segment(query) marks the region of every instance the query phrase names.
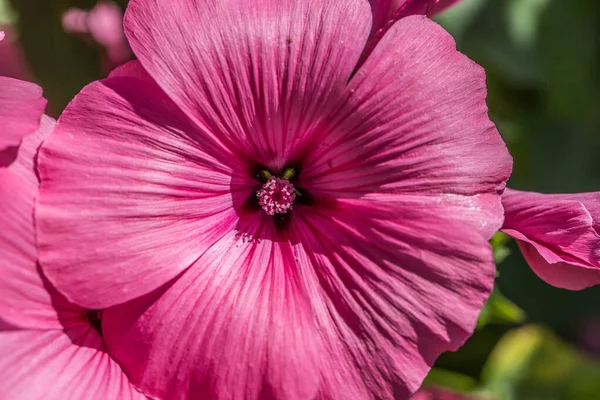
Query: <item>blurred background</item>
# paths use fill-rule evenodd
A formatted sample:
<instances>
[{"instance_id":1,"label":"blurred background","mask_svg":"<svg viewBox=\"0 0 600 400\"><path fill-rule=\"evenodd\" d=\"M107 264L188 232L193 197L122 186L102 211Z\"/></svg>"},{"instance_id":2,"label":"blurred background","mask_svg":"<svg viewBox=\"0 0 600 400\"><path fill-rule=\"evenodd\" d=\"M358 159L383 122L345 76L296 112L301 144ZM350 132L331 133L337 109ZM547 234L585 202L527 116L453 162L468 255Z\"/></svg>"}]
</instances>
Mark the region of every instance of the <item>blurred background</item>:
<instances>
[{"instance_id":1,"label":"blurred background","mask_svg":"<svg viewBox=\"0 0 600 400\"><path fill-rule=\"evenodd\" d=\"M487 69L490 114L505 139L516 162L510 184L512 188L550 193L600 191L600 0L466 0L435 19L455 37L459 49ZM514 243L499 233L493 240L498 270L495 292L482 312L476 333L459 352L441 355L424 386L444 387L479 398L505 400L600 400L600 287L574 292L554 288L544 283L528 268ZM56 116L83 86L106 75L113 67L133 57L120 30L120 15L128 0L97 4L97 0L0 0L0 30L6 31L7 39L0 43L0 74L39 82L49 100L49 113ZM424 394L420 399L447 399L437 391Z\"/></svg>"}]
</instances>

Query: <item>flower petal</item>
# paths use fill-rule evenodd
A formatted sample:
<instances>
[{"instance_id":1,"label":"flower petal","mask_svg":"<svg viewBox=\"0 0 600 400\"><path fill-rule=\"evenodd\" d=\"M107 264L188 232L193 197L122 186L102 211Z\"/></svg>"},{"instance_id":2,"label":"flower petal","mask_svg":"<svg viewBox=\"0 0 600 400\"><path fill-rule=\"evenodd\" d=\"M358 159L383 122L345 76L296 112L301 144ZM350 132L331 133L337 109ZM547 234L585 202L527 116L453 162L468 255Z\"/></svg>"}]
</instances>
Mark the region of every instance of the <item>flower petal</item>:
<instances>
[{"instance_id":1,"label":"flower petal","mask_svg":"<svg viewBox=\"0 0 600 400\"><path fill-rule=\"evenodd\" d=\"M319 379L319 360L318 336L311 316L310 301L302 285L302 276L305 272L295 268L292 246L288 242L254 239L231 232L209 249L195 264L171 285L145 297L105 311L104 316L104 334L110 350L124 367L134 383L146 393L164 399L258 399L262 400L291 399L312 399L317 392ZM254 235L275 235L270 219L263 227L259 213L251 229Z\"/></svg>"},{"instance_id":2,"label":"flower petal","mask_svg":"<svg viewBox=\"0 0 600 400\"><path fill-rule=\"evenodd\" d=\"M600 268L596 268L576 265L572 263L562 262L556 262L550 263L543 257L541 252L533 245L526 241L517 240L520 250L531 269L543 280L547 283L555 287L573 290L581 290L596 285L600 284Z\"/></svg>"},{"instance_id":3,"label":"flower petal","mask_svg":"<svg viewBox=\"0 0 600 400\"><path fill-rule=\"evenodd\" d=\"M46 101L42 95L42 89L35 84L6 77L0 77L0 152L9 147L18 146L23 137L37 130L40 125L42 116L46 105Z\"/></svg>"},{"instance_id":4,"label":"flower petal","mask_svg":"<svg viewBox=\"0 0 600 400\"><path fill-rule=\"evenodd\" d=\"M34 158L39 146L54 127L55 121L45 116L38 132L25 137L15 160L8 167L0 168L0 224L0 275L0 293L0 318L12 325L39 329L50 328L61 328L51 297L38 271L33 217L34 203L38 190L38 182L34 169Z\"/></svg>"},{"instance_id":5,"label":"flower petal","mask_svg":"<svg viewBox=\"0 0 600 400\"><path fill-rule=\"evenodd\" d=\"M495 270L489 245L475 230L445 218L435 206L409 202L393 205L362 200L341 200L330 209L300 215L296 239L301 245L299 268L310 266L321 286L319 293L312 294L311 298L321 300L322 305L313 308L327 311L316 314L327 357L322 371L324 375L320 399L329 399L347 390L349 399L379 398L383 399L406 398L418 388L436 358L444 351L455 350L473 333L480 310L492 290Z\"/></svg>"},{"instance_id":6,"label":"flower petal","mask_svg":"<svg viewBox=\"0 0 600 400\"><path fill-rule=\"evenodd\" d=\"M300 205L294 212L289 229L289 240L274 241L258 228L244 243L227 236L199 259L197 263L169 286L150 295L108 310L104 315L104 332L109 348L134 382L147 393L164 399L199 398L262 399L327 399L404 398L417 389L435 359L442 351L457 349L473 331L479 312L492 288L494 273L491 251L486 241L475 231L439 217L434 208L410 204L390 210L387 205L376 208L364 201L349 201L319 215ZM390 215L402 216L391 221Z\"/></svg>"},{"instance_id":7,"label":"flower petal","mask_svg":"<svg viewBox=\"0 0 600 400\"><path fill-rule=\"evenodd\" d=\"M76 345L68 335L58 329L57 331L18 331L0 332L0 398L14 400L29 400L33 399L60 400L113 399L125 400L134 399L146 399L143 395L136 391L128 381L121 369L101 348L102 344L101 338L94 332L78 332L81 345Z\"/></svg>"},{"instance_id":8,"label":"flower petal","mask_svg":"<svg viewBox=\"0 0 600 400\"><path fill-rule=\"evenodd\" d=\"M164 94L157 86L134 75L134 77L118 76L94 83L83 90L64 111L55 130L42 147L39 159L39 171L42 183L36 214L40 263L49 280L74 303L93 309L101 309L147 293L167 282L192 264L235 221L231 194L236 177L237 159L203 135Z\"/></svg>"},{"instance_id":9,"label":"flower petal","mask_svg":"<svg viewBox=\"0 0 600 400\"><path fill-rule=\"evenodd\" d=\"M146 69L168 95L190 116L226 146L274 170L283 168L296 147L340 94L357 62L368 36L371 20L367 2L358 0L323 0L311 1L281 0L211 1L181 0L175 5L169 0L133 0L129 4L125 19L125 30L134 51Z\"/></svg>"},{"instance_id":10,"label":"flower petal","mask_svg":"<svg viewBox=\"0 0 600 400\"><path fill-rule=\"evenodd\" d=\"M463 0L429 0L428 16L433 16L440 13L462 1Z\"/></svg>"},{"instance_id":11,"label":"flower petal","mask_svg":"<svg viewBox=\"0 0 600 400\"><path fill-rule=\"evenodd\" d=\"M506 217L503 227L503 231L517 239L525 259L537 275L549 284L562 288L578 290L595 285L600 283L600 193L566 194L548 195L507 189L502 199Z\"/></svg>"},{"instance_id":12,"label":"flower petal","mask_svg":"<svg viewBox=\"0 0 600 400\"><path fill-rule=\"evenodd\" d=\"M488 222L482 233L488 237L502 225L500 197L512 168L512 161L505 145L487 114L485 76L482 69L456 50L452 37L435 23L422 16L411 16L403 19L394 24L350 82L346 101L334 112L313 145L314 150L304 162L307 166L300 176L300 185L318 196L341 198L361 197L371 193L382 197L403 194L443 197L450 211L453 201L459 216L469 208L474 219Z\"/></svg>"}]
</instances>

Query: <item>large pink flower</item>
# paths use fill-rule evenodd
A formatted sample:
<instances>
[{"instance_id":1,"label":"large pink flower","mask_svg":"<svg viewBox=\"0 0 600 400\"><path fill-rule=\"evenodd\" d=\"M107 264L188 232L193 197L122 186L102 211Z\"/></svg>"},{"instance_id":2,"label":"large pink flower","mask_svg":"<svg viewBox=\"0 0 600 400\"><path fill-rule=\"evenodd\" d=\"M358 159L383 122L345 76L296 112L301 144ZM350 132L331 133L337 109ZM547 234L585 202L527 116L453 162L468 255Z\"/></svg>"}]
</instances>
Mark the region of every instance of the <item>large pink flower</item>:
<instances>
[{"instance_id":1,"label":"large pink flower","mask_svg":"<svg viewBox=\"0 0 600 400\"><path fill-rule=\"evenodd\" d=\"M0 76L0 167L4 164L8 156L5 152L11 147L15 147L19 145L23 137L34 132L39 128L44 110L46 106L46 101L42 94L42 89L35 84L11 78Z\"/></svg>"},{"instance_id":2,"label":"large pink flower","mask_svg":"<svg viewBox=\"0 0 600 400\"><path fill-rule=\"evenodd\" d=\"M44 116L40 129L24 139L14 162L7 167L0 167L0 258L0 393L0 400L21 400L41 399L54 400L77 399L144 399L128 381L121 369L107 354L103 340L96 329L100 329L97 314L71 304L50 285L37 267L33 215L34 202L38 189L38 181L34 171L34 156L41 142L53 128L55 121Z\"/></svg>"},{"instance_id":3,"label":"large pink flower","mask_svg":"<svg viewBox=\"0 0 600 400\"><path fill-rule=\"evenodd\" d=\"M358 0L296 0L200 1L132 0L125 18L126 33L139 60L123 66L107 79L87 86L62 114L57 129L42 147L39 166L43 186L37 209L41 263L50 280L73 301L90 308L106 308L103 326L107 343L136 385L151 395L166 399L330 399L407 398L419 385L440 352L457 349L473 331L478 314L493 285L494 267L487 240L503 223L500 197L511 169L511 158L487 114L484 70L456 51L453 39L436 24L421 16L404 18L391 28L359 70L354 70L368 36L372 17L368 3Z\"/></svg>"},{"instance_id":4,"label":"large pink flower","mask_svg":"<svg viewBox=\"0 0 600 400\"><path fill-rule=\"evenodd\" d=\"M537 275L551 285L572 290L580 290L600 283L600 192L577 194L545 194L507 190L502 199L506 214L503 231L515 238L526 261Z\"/></svg>"}]
</instances>

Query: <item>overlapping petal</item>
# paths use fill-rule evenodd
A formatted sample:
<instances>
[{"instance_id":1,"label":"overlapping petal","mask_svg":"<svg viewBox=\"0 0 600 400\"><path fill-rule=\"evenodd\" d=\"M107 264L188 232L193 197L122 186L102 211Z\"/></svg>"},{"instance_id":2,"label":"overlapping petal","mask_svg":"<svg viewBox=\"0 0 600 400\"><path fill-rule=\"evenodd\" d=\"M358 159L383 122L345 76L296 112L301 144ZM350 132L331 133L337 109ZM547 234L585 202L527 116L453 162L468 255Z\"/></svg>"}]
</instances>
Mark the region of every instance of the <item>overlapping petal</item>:
<instances>
[{"instance_id":1,"label":"overlapping petal","mask_svg":"<svg viewBox=\"0 0 600 400\"><path fill-rule=\"evenodd\" d=\"M42 89L38 86L32 83L6 77L0 77L0 152L9 147L18 146L23 138L27 135L36 131L40 125L42 116L46 105L46 101L42 95Z\"/></svg>"},{"instance_id":2,"label":"overlapping petal","mask_svg":"<svg viewBox=\"0 0 600 400\"><path fill-rule=\"evenodd\" d=\"M156 85L146 79L135 65L128 65L117 71L112 78L92 84L84 89L63 113L55 131L45 143L40 152L39 170L42 181L40 197L36 211L41 264L48 277L71 301L89 308L104 308L144 294L167 282L193 263L209 246L235 223L231 192L237 190L231 179L244 165L197 128L165 95Z\"/></svg>"},{"instance_id":3,"label":"overlapping petal","mask_svg":"<svg viewBox=\"0 0 600 400\"><path fill-rule=\"evenodd\" d=\"M413 16L397 21L349 83L347 99L331 116L316 139L301 176L301 184L317 195L336 198L369 196L382 199L402 194L421 195L424 201L438 201L446 206L446 215L454 214L458 218L480 227L483 234L489 238L502 224L500 197L512 168L512 161L504 143L487 114L485 76L483 69L456 51L453 39L439 26L422 16Z\"/></svg>"},{"instance_id":4,"label":"overlapping petal","mask_svg":"<svg viewBox=\"0 0 600 400\"><path fill-rule=\"evenodd\" d=\"M371 17L367 2L359 0L338 1L334 0L300 1L291 0L211 1L182 0L176 3L164 0L134 0L129 3L125 18L125 30L134 51L146 69L168 95L195 121L209 130L226 146L274 170L283 168L299 145L342 91L361 53L370 29Z\"/></svg>"},{"instance_id":5,"label":"overlapping petal","mask_svg":"<svg viewBox=\"0 0 600 400\"><path fill-rule=\"evenodd\" d=\"M527 262L537 275L548 283L561 288L580 290L600 283L600 193L564 194L551 195L513 190L507 189L502 199L506 215L503 231L515 238Z\"/></svg>"},{"instance_id":6,"label":"overlapping petal","mask_svg":"<svg viewBox=\"0 0 600 400\"><path fill-rule=\"evenodd\" d=\"M72 338L61 330L39 331L33 330L0 332L0 400L29 400L34 399L57 400L115 399L124 400L139 400L147 398L136 391L126 378L121 369L105 352L98 350L102 348L102 339L90 326L87 330L82 327L71 331ZM77 345L73 343L74 337L78 341Z\"/></svg>"},{"instance_id":7,"label":"overlapping petal","mask_svg":"<svg viewBox=\"0 0 600 400\"><path fill-rule=\"evenodd\" d=\"M87 310L70 303L45 280L37 264L34 227L34 204L37 194L38 182L35 171L35 157L39 146L55 126L55 121L48 117L43 117L40 130L24 138L14 161L8 166L0 169L0 260L0 349L0 400L13 400L45 399L54 400L83 400L93 398L104 398L129 400L146 398L133 388L119 366L106 353L102 339L89 323Z\"/></svg>"},{"instance_id":8,"label":"overlapping petal","mask_svg":"<svg viewBox=\"0 0 600 400\"><path fill-rule=\"evenodd\" d=\"M45 116L41 128L35 133L25 138L19 149L15 160L7 167L0 168L0 227L0 277L0 319L18 327L40 329L57 328L61 326L49 292L45 288L37 269L37 257L33 219L33 207L38 188L38 183L33 164L35 154L42 141L54 127L55 121Z\"/></svg>"},{"instance_id":9,"label":"overlapping petal","mask_svg":"<svg viewBox=\"0 0 600 400\"><path fill-rule=\"evenodd\" d=\"M435 359L443 351L457 349L472 332L480 309L492 289L494 269L489 246L476 231L439 217L435 208L409 203L393 208L364 201L349 200L318 212L302 206L296 209L286 240L273 241L267 224L253 223L245 236L230 234L217 243L177 280L167 287L150 295L107 311L104 324L107 343L134 382L151 395L167 399L199 398L255 399L324 399L405 398L418 387Z\"/></svg>"}]
</instances>

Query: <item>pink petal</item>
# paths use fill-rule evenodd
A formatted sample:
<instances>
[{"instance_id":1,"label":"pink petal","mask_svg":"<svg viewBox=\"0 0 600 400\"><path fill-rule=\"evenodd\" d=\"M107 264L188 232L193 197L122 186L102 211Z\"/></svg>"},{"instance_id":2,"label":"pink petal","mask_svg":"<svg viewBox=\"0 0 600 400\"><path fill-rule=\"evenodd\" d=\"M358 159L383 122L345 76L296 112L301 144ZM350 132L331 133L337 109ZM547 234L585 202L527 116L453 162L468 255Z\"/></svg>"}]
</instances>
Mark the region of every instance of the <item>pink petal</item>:
<instances>
[{"instance_id":1,"label":"pink petal","mask_svg":"<svg viewBox=\"0 0 600 400\"><path fill-rule=\"evenodd\" d=\"M447 213L480 227L483 234L489 238L502 224L502 210L499 196L511 171L512 161L505 145L487 114L484 70L455 50L454 40L440 27L423 16L413 16L397 21L350 82L347 98L324 125L319 141L305 161L306 169L302 172L300 186L305 187L316 196L346 198L369 196L375 199L392 201L398 195L418 195L444 204Z\"/></svg>"},{"instance_id":2,"label":"pink petal","mask_svg":"<svg viewBox=\"0 0 600 400\"><path fill-rule=\"evenodd\" d=\"M333 106L354 68L368 36L371 18L367 3L360 0L319 0L315 1L265 0L204 2L185 0L175 3L165 0L134 0L129 3L125 18L125 30L134 51L146 69L168 95L195 121L209 130L226 146L275 170L282 168L325 111Z\"/></svg>"},{"instance_id":3,"label":"pink petal","mask_svg":"<svg viewBox=\"0 0 600 400\"><path fill-rule=\"evenodd\" d=\"M436 357L443 351L457 349L473 331L479 312L493 285L494 269L489 246L478 233L439 216L436 209L407 203L393 208L364 201L347 200L321 214L299 205L291 221L289 240L274 241L269 227L253 221L249 237L229 235L216 244L173 284L146 297L108 310L104 318L104 332L109 347L135 384L151 395L166 399L200 398L256 399L327 399L404 398L417 389Z\"/></svg>"},{"instance_id":4,"label":"pink petal","mask_svg":"<svg viewBox=\"0 0 600 400\"><path fill-rule=\"evenodd\" d=\"M0 77L0 152L5 150L8 147L17 146L21 143L22 138L38 129L46 105L46 101L42 95L42 89L35 84L5 77Z\"/></svg>"},{"instance_id":5,"label":"pink petal","mask_svg":"<svg viewBox=\"0 0 600 400\"><path fill-rule=\"evenodd\" d=\"M390 12L397 9L399 5L395 4L398 0L369 0L373 17L372 34L381 28L387 23L390 18ZM400 2L404 2L407 0L399 0Z\"/></svg>"},{"instance_id":6,"label":"pink petal","mask_svg":"<svg viewBox=\"0 0 600 400\"><path fill-rule=\"evenodd\" d=\"M580 290L600 283L600 192L592 193L547 195L536 193L507 190L502 199L506 217L502 230L517 239L525 259L537 275L550 284L564 289Z\"/></svg>"},{"instance_id":7,"label":"pink petal","mask_svg":"<svg viewBox=\"0 0 600 400\"><path fill-rule=\"evenodd\" d=\"M212 247L187 271L171 285L152 294L106 311L104 315L104 333L111 352L124 367L134 383L150 395L163 399L313 399L318 389L320 352L318 334L315 330L309 298L303 283L305 271L295 267L293 248L288 242L275 242L270 240L252 241L231 232ZM252 223L252 233L259 236L275 234L271 221L263 225L257 217Z\"/></svg>"},{"instance_id":8,"label":"pink petal","mask_svg":"<svg viewBox=\"0 0 600 400\"><path fill-rule=\"evenodd\" d=\"M156 84L152 77L146 71L138 60L133 60L119 66L112 71L109 76L110 78L123 77L135 78L155 86Z\"/></svg>"},{"instance_id":9,"label":"pink petal","mask_svg":"<svg viewBox=\"0 0 600 400\"><path fill-rule=\"evenodd\" d=\"M440 13L462 1L463 0L429 0L429 4L428 13L429 16L433 16Z\"/></svg>"},{"instance_id":10,"label":"pink petal","mask_svg":"<svg viewBox=\"0 0 600 400\"><path fill-rule=\"evenodd\" d=\"M412 15L425 15L432 17L462 0L370 0L373 15L372 42L367 49L368 54L372 50L372 46L383 37L384 34L394 22L402 18Z\"/></svg>"},{"instance_id":11,"label":"pink petal","mask_svg":"<svg viewBox=\"0 0 600 400\"><path fill-rule=\"evenodd\" d=\"M329 336L328 341L332 356L325 370L331 371L324 380L322 398L332 398L345 390L353 394L347 398L406 398L418 388L436 358L444 351L457 350L472 333L479 313L493 286L494 267L489 246L475 230L445 218L436 206L407 202L390 205L364 200L341 200L334 208L318 214L303 214L299 229L300 242L323 288L325 308L333 316L329 322L319 314L320 325ZM334 332L341 336L341 341L335 339Z\"/></svg>"},{"instance_id":12,"label":"pink petal","mask_svg":"<svg viewBox=\"0 0 600 400\"><path fill-rule=\"evenodd\" d=\"M535 246L525 241L518 240L517 242L524 257L531 269L543 280L547 283L556 287L573 290L581 290L595 285L600 284L600 268L595 268L576 265L572 263L562 262L557 262L549 263L541 254Z\"/></svg>"},{"instance_id":13,"label":"pink petal","mask_svg":"<svg viewBox=\"0 0 600 400\"><path fill-rule=\"evenodd\" d=\"M79 331L71 333L80 341L80 345L74 344L73 338L59 330L54 331L20 331L0 332L0 397L4 399L17 400L29 400L33 399L58 400L116 399L120 400L137 399L146 399L143 395L136 391L127 379L118 365L101 349L102 343L100 337L94 332Z\"/></svg>"},{"instance_id":14,"label":"pink petal","mask_svg":"<svg viewBox=\"0 0 600 400\"><path fill-rule=\"evenodd\" d=\"M62 328L50 294L44 286L44 282L38 272L33 217L34 202L38 189L38 182L34 169L34 158L39 146L55 125L55 121L48 117L44 117L41 128L35 133L26 137L19 149L16 159L7 167L0 167L0 227L0 277L0 318L12 325L39 329L46 328Z\"/></svg>"},{"instance_id":15,"label":"pink petal","mask_svg":"<svg viewBox=\"0 0 600 400\"><path fill-rule=\"evenodd\" d=\"M235 192L238 178L234 169L245 168L235 163L237 159L218 146L199 131L164 94L157 86L148 81L118 76L94 83L83 90L63 113L55 131L40 150L39 167L42 185L36 212L41 265L51 282L73 302L92 309L101 309L147 293L170 280L188 267L236 222L231 192Z\"/></svg>"}]
</instances>

